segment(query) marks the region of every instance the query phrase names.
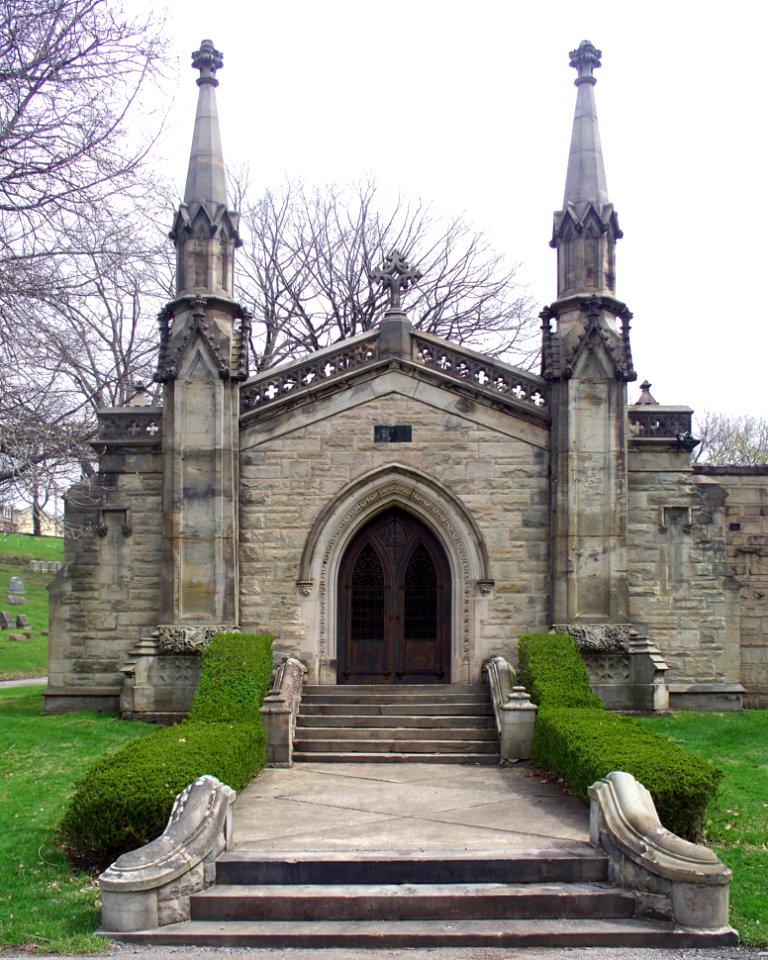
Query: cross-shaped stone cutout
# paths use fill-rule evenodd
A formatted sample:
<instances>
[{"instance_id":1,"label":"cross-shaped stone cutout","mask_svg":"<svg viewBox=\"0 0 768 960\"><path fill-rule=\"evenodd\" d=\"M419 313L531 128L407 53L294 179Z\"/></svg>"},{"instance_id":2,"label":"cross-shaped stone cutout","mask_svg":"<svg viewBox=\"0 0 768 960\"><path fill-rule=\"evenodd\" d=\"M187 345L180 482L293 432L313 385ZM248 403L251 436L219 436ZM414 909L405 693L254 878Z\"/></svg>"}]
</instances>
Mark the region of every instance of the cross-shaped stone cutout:
<instances>
[{"instance_id":1,"label":"cross-shaped stone cutout","mask_svg":"<svg viewBox=\"0 0 768 960\"><path fill-rule=\"evenodd\" d=\"M402 257L396 248L384 262L383 266L373 271L370 275L371 280L379 280L385 288L390 291L390 301L389 310L401 310L401 293L409 288L411 284L421 279L422 275L418 270L412 269Z\"/></svg>"}]
</instances>

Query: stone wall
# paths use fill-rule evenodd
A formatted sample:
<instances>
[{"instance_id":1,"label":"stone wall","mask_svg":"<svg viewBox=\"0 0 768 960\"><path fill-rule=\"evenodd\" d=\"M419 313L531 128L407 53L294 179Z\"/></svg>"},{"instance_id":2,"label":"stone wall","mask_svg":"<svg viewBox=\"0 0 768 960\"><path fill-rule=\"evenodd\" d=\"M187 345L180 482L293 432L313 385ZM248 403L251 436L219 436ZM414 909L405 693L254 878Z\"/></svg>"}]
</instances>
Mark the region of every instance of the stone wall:
<instances>
[{"instance_id":1,"label":"stone wall","mask_svg":"<svg viewBox=\"0 0 768 960\"><path fill-rule=\"evenodd\" d=\"M65 519L65 566L57 575L50 588L51 607L48 680L46 712L80 709L118 710L122 674L118 671L130 647L157 624L160 598L160 579L162 464L159 448L150 449L111 451L101 456L99 474L94 480L78 483L67 493Z\"/></svg>"},{"instance_id":2,"label":"stone wall","mask_svg":"<svg viewBox=\"0 0 768 960\"><path fill-rule=\"evenodd\" d=\"M768 709L768 465L752 466L715 466L702 464L694 466L694 476L702 482L717 482L726 494L725 509L725 549L727 560L739 584L740 595L741 681L746 690L745 706Z\"/></svg>"},{"instance_id":3,"label":"stone wall","mask_svg":"<svg viewBox=\"0 0 768 960\"><path fill-rule=\"evenodd\" d=\"M630 618L633 623L646 626L648 638L658 646L669 666L667 677L673 706L738 707L740 688L738 584L727 561L725 495L723 487L709 478L691 475L690 453L675 448L674 442L635 440L630 443L629 476L629 524Z\"/></svg>"},{"instance_id":4,"label":"stone wall","mask_svg":"<svg viewBox=\"0 0 768 960\"><path fill-rule=\"evenodd\" d=\"M308 664L311 679L335 682L333 622L327 622L318 599L319 583L299 584L303 553L315 521L349 485L368 472L396 464L419 472L461 503L476 524L490 558L489 577L493 584L471 582L466 614L469 651L454 650L453 681L479 680L481 660L492 654L515 657L514 639L519 632L548 628L548 432L544 426L463 398L394 370L323 399L270 417L250 416L241 435L241 624L244 629L273 633L279 654L292 655ZM374 443L374 425L411 425L413 442ZM441 536L440 517L422 516ZM458 530L459 520L448 516L444 521Z\"/></svg>"}]
</instances>

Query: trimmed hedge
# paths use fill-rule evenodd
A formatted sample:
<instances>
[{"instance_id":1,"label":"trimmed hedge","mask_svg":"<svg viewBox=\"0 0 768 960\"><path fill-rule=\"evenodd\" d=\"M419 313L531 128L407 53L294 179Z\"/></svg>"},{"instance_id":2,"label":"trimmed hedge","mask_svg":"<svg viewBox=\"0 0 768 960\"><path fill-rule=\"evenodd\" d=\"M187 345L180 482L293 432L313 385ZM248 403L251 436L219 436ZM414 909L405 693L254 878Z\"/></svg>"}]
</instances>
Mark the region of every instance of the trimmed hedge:
<instances>
[{"instance_id":1,"label":"trimmed hedge","mask_svg":"<svg viewBox=\"0 0 768 960\"><path fill-rule=\"evenodd\" d=\"M533 701L540 706L583 707L603 709L602 701L592 692L588 671L571 636L556 634L528 634L519 637L519 668L520 682L525 686Z\"/></svg>"},{"instance_id":2,"label":"trimmed hedge","mask_svg":"<svg viewBox=\"0 0 768 960\"><path fill-rule=\"evenodd\" d=\"M271 638L259 635L217 634L204 653L201 681L188 718L178 725L162 728L97 761L75 785L74 795L59 828L71 858L77 865L103 870L121 854L143 845L163 833L176 795L197 778L208 773L240 791L264 768L266 761L266 735L258 708L269 689L272 667Z\"/></svg>"},{"instance_id":3,"label":"trimmed hedge","mask_svg":"<svg viewBox=\"0 0 768 960\"><path fill-rule=\"evenodd\" d=\"M216 723L231 722L261 722L259 708L269 689L273 667L271 638L262 636L239 633L221 633L214 636L202 655L203 667L201 678L187 720Z\"/></svg>"},{"instance_id":4,"label":"trimmed hedge","mask_svg":"<svg viewBox=\"0 0 768 960\"><path fill-rule=\"evenodd\" d=\"M629 772L651 792L660 820L666 827L679 835L695 841L703 837L707 805L715 795L722 774L714 765L691 754L673 742L631 719L608 712L590 690L588 673L573 639L566 635L530 634L520 637L520 677L539 706L533 749L533 761L563 778L576 796L586 800L588 787L615 769Z\"/></svg>"}]
</instances>

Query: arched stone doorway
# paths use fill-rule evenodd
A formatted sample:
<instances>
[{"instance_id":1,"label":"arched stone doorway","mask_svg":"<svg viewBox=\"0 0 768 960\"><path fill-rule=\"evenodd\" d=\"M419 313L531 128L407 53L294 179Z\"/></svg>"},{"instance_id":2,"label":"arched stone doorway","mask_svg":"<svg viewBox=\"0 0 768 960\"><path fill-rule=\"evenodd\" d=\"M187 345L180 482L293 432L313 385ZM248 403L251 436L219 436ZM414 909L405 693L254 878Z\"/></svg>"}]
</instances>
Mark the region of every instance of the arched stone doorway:
<instances>
[{"instance_id":1,"label":"arched stone doorway","mask_svg":"<svg viewBox=\"0 0 768 960\"><path fill-rule=\"evenodd\" d=\"M334 684L339 683L339 578L341 565L351 543L366 526L389 509L398 508L422 523L437 541L450 567L451 585L449 628L451 651L450 668L446 670L446 682L465 683L479 680L486 647L478 645L493 588L484 538L471 513L459 498L432 477L404 464L391 464L359 476L332 498L316 518L306 540L297 576L297 585L307 637L306 659L311 682Z\"/></svg>"},{"instance_id":2,"label":"arched stone doorway","mask_svg":"<svg viewBox=\"0 0 768 960\"><path fill-rule=\"evenodd\" d=\"M397 507L391 507L367 523L351 540L341 561L338 580L338 683L384 684L450 683L451 640L451 573L447 557L437 538L419 519Z\"/></svg>"}]
</instances>

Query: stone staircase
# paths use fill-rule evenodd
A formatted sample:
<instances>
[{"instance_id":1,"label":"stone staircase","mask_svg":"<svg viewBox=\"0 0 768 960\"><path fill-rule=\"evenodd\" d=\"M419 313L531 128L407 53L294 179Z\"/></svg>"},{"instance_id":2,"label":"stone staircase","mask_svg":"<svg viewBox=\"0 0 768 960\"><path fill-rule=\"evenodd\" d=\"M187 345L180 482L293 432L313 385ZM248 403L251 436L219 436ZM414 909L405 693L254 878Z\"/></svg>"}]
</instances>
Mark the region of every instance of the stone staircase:
<instances>
[{"instance_id":1,"label":"stone staircase","mask_svg":"<svg viewBox=\"0 0 768 960\"><path fill-rule=\"evenodd\" d=\"M276 948L521 947L709 947L736 943L733 931L694 931L634 918L636 899L631 893L608 884L606 857L584 844L575 843L573 848L511 852L410 853L342 852L296 853L229 852L222 855L216 863L216 885L190 898L191 920L144 931L111 935L128 942L161 945Z\"/></svg>"},{"instance_id":2,"label":"stone staircase","mask_svg":"<svg viewBox=\"0 0 768 960\"><path fill-rule=\"evenodd\" d=\"M497 733L487 687L482 685L376 685L304 686L294 742L294 761L331 762L415 762L481 764L498 764L500 759Z\"/></svg>"}]
</instances>

